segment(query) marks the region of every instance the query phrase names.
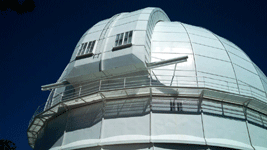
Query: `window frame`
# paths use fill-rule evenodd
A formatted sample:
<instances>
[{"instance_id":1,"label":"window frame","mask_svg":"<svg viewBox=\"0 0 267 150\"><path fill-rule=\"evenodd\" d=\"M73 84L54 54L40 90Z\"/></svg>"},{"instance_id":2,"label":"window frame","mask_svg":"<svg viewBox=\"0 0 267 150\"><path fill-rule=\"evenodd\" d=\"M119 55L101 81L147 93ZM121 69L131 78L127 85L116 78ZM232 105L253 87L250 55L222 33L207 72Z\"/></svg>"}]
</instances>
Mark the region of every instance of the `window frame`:
<instances>
[{"instance_id":1,"label":"window frame","mask_svg":"<svg viewBox=\"0 0 267 150\"><path fill-rule=\"evenodd\" d=\"M112 51L113 51L129 47L133 46L132 45L133 30L125 32L117 34L116 33L115 41Z\"/></svg>"},{"instance_id":2,"label":"window frame","mask_svg":"<svg viewBox=\"0 0 267 150\"><path fill-rule=\"evenodd\" d=\"M94 47L95 47L96 40L92 41L90 41L82 43L81 44L79 47L79 49L76 55L76 60L79 59L86 58L84 57L89 57L93 56Z\"/></svg>"}]
</instances>

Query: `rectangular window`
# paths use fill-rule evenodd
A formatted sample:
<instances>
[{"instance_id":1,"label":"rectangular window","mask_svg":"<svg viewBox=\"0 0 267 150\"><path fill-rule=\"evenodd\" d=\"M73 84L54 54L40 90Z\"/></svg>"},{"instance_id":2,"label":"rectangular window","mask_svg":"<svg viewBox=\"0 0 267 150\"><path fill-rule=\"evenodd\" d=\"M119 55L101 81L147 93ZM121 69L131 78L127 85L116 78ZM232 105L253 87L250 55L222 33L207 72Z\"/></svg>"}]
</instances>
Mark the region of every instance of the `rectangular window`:
<instances>
[{"instance_id":1,"label":"rectangular window","mask_svg":"<svg viewBox=\"0 0 267 150\"><path fill-rule=\"evenodd\" d=\"M119 42L119 38L120 34L118 34L116 35L115 46L116 46L120 45L118 44Z\"/></svg>"},{"instance_id":2,"label":"rectangular window","mask_svg":"<svg viewBox=\"0 0 267 150\"><path fill-rule=\"evenodd\" d=\"M129 32L121 33L116 35L115 43L115 47L124 45L131 44L132 40L132 37L133 31L127 31Z\"/></svg>"},{"instance_id":3,"label":"rectangular window","mask_svg":"<svg viewBox=\"0 0 267 150\"><path fill-rule=\"evenodd\" d=\"M95 41L92 41L92 44L91 44L89 53L92 53L93 52L94 44L95 46Z\"/></svg>"},{"instance_id":4,"label":"rectangular window","mask_svg":"<svg viewBox=\"0 0 267 150\"><path fill-rule=\"evenodd\" d=\"M82 43L82 45L80 47L78 54L77 53L78 56L81 55L82 50L84 45L84 43Z\"/></svg>"},{"instance_id":5,"label":"rectangular window","mask_svg":"<svg viewBox=\"0 0 267 150\"><path fill-rule=\"evenodd\" d=\"M133 31L130 31L129 34L128 40L128 44L131 43L132 39L132 35Z\"/></svg>"},{"instance_id":6,"label":"rectangular window","mask_svg":"<svg viewBox=\"0 0 267 150\"><path fill-rule=\"evenodd\" d=\"M82 50L80 55L83 55L85 51L87 44L88 43L84 43Z\"/></svg>"},{"instance_id":7,"label":"rectangular window","mask_svg":"<svg viewBox=\"0 0 267 150\"><path fill-rule=\"evenodd\" d=\"M124 38L124 44L128 44L128 38L129 32L126 32Z\"/></svg>"},{"instance_id":8,"label":"rectangular window","mask_svg":"<svg viewBox=\"0 0 267 150\"><path fill-rule=\"evenodd\" d=\"M92 44L92 42L89 42L88 47L87 45L86 53L89 53L90 47Z\"/></svg>"},{"instance_id":9,"label":"rectangular window","mask_svg":"<svg viewBox=\"0 0 267 150\"><path fill-rule=\"evenodd\" d=\"M78 54L77 52L77 57L82 56L86 56L87 58L87 54L91 54L89 55L92 56L93 48L94 50L95 41L89 41L91 42L82 43L80 47Z\"/></svg>"},{"instance_id":10,"label":"rectangular window","mask_svg":"<svg viewBox=\"0 0 267 150\"><path fill-rule=\"evenodd\" d=\"M119 41L118 46L122 45L123 38L123 34L125 33L121 33L119 39Z\"/></svg>"}]
</instances>

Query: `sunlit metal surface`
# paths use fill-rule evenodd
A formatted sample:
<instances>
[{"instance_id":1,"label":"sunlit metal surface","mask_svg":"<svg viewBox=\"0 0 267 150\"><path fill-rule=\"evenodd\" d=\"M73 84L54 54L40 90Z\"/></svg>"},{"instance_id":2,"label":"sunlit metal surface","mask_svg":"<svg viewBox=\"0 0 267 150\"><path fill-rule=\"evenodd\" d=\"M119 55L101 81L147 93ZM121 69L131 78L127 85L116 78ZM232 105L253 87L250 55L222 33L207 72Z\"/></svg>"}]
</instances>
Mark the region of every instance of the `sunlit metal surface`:
<instances>
[{"instance_id":1,"label":"sunlit metal surface","mask_svg":"<svg viewBox=\"0 0 267 150\"><path fill-rule=\"evenodd\" d=\"M117 14L110 18L99 22L87 31L81 38L76 47L69 63L63 72L57 83L43 86L42 90L52 90L46 102L38 107L30 121L27 133L29 144L34 149L110 149L114 150L121 149L151 149L155 150L176 149L191 149L195 150L206 149L267 149L267 78L261 71L239 47L225 39L203 28L190 25L179 22L171 22L167 15L160 8L145 8L134 12ZM116 36L128 32L132 31L131 43L123 44L119 48L115 46ZM78 53L81 49L81 45L95 40L94 47L90 47L91 51L90 55L77 59ZM124 38L118 38L116 42L130 41Z\"/></svg>"}]
</instances>

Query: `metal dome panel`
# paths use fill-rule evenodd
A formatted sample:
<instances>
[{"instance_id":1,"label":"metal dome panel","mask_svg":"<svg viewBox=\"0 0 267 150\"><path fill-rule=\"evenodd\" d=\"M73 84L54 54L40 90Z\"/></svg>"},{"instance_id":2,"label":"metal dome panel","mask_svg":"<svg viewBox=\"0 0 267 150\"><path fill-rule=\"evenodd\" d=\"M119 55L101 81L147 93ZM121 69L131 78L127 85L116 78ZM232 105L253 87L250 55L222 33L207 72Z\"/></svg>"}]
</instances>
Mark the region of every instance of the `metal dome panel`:
<instances>
[{"instance_id":1,"label":"metal dome panel","mask_svg":"<svg viewBox=\"0 0 267 150\"><path fill-rule=\"evenodd\" d=\"M112 150L123 149L153 149L157 150L174 149L191 149L195 150L206 149L266 149L267 115L267 78L262 72L238 46L206 29L178 22L171 22L163 10L156 8L145 8L134 12L117 14L108 19L99 22L83 34L75 49L69 63L56 83L42 86L43 90L52 90L46 103L38 107L30 122L27 133L30 146L35 149L108 149Z\"/></svg>"}]
</instances>

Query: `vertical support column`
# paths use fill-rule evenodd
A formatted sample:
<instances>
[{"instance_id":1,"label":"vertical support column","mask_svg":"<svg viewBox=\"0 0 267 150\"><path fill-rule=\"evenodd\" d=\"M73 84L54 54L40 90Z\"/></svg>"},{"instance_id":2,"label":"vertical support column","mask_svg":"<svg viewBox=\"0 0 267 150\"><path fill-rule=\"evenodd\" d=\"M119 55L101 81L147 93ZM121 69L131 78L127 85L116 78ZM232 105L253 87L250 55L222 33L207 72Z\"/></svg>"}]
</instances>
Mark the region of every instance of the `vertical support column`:
<instances>
[{"instance_id":1,"label":"vertical support column","mask_svg":"<svg viewBox=\"0 0 267 150\"><path fill-rule=\"evenodd\" d=\"M64 94L62 91L61 96L60 102L62 102L62 101Z\"/></svg>"},{"instance_id":2,"label":"vertical support column","mask_svg":"<svg viewBox=\"0 0 267 150\"><path fill-rule=\"evenodd\" d=\"M247 115L247 108L251 100L250 100L246 103L248 104L245 104L246 102L243 104L243 111L245 118L246 125L249 139L251 147L255 150L255 148L253 146L252 141L250 135L248 124Z\"/></svg>"},{"instance_id":3,"label":"vertical support column","mask_svg":"<svg viewBox=\"0 0 267 150\"><path fill-rule=\"evenodd\" d=\"M101 86L102 80L100 80L99 83L99 91L101 91Z\"/></svg>"},{"instance_id":4,"label":"vertical support column","mask_svg":"<svg viewBox=\"0 0 267 150\"><path fill-rule=\"evenodd\" d=\"M151 139L152 133L152 122L151 124L152 120L152 91L151 87L149 88L150 92L150 97L149 102L150 100L149 104L150 110L149 125L149 139L150 143L152 143ZM151 82L151 77L150 80Z\"/></svg>"},{"instance_id":5,"label":"vertical support column","mask_svg":"<svg viewBox=\"0 0 267 150\"><path fill-rule=\"evenodd\" d=\"M151 82L152 78L151 73L150 75L150 81L149 86L151 87L152 83L152 80ZM150 89L150 95L151 93L151 88Z\"/></svg>"},{"instance_id":6,"label":"vertical support column","mask_svg":"<svg viewBox=\"0 0 267 150\"><path fill-rule=\"evenodd\" d=\"M201 119L203 133L203 137L205 142L205 145L207 145L207 142L205 136L205 131L204 127L203 114L202 104L203 98L204 90L202 90L199 101L198 108L199 113L200 111Z\"/></svg>"},{"instance_id":7,"label":"vertical support column","mask_svg":"<svg viewBox=\"0 0 267 150\"><path fill-rule=\"evenodd\" d=\"M170 86L172 86L173 80L175 76L176 66L177 68L177 63L176 63L174 68L173 75L171 81ZM178 85L177 84L177 86L178 86Z\"/></svg>"},{"instance_id":8,"label":"vertical support column","mask_svg":"<svg viewBox=\"0 0 267 150\"><path fill-rule=\"evenodd\" d=\"M124 88L125 90L126 80L126 76L124 79Z\"/></svg>"},{"instance_id":9,"label":"vertical support column","mask_svg":"<svg viewBox=\"0 0 267 150\"><path fill-rule=\"evenodd\" d=\"M80 85L79 92L79 98L81 94L81 87Z\"/></svg>"},{"instance_id":10,"label":"vertical support column","mask_svg":"<svg viewBox=\"0 0 267 150\"><path fill-rule=\"evenodd\" d=\"M265 125L265 124L263 120L262 115L263 114L259 113L260 118L263 125L264 127Z\"/></svg>"},{"instance_id":11,"label":"vertical support column","mask_svg":"<svg viewBox=\"0 0 267 150\"><path fill-rule=\"evenodd\" d=\"M204 90L203 89L200 95L198 106L198 112L201 112L201 106L203 99Z\"/></svg>"},{"instance_id":12,"label":"vertical support column","mask_svg":"<svg viewBox=\"0 0 267 150\"><path fill-rule=\"evenodd\" d=\"M103 128L104 128L104 111L102 110L102 113L103 113L102 115L102 119L101 120L100 136L99 136L99 140L101 141L102 138L103 137ZM104 106L103 106L104 107ZM103 108L104 109L104 108Z\"/></svg>"},{"instance_id":13,"label":"vertical support column","mask_svg":"<svg viewBox=\"0 0 267 150\"><path fill-rule=\"evenodd\" d=\"M224 115L224 110L223 101L221 101L222 114L223 117Z\"/></svg>"},{"instance_id":14,"label":"vertical support column","mask_svg":"<svg viewBox=\"0 0 267 150\"><path fill-rule=\"evenodd\" d=\"M101 123L100 134L99 138L100 142L103 136L103 132L104 128L103 130L104 126L104 122L105 110L105 104L106 100L105 102L105 96L101 93L99 93L102 99L102 105L103 103L102 110L102 118Z\"/></svg>"}]
</instances>

